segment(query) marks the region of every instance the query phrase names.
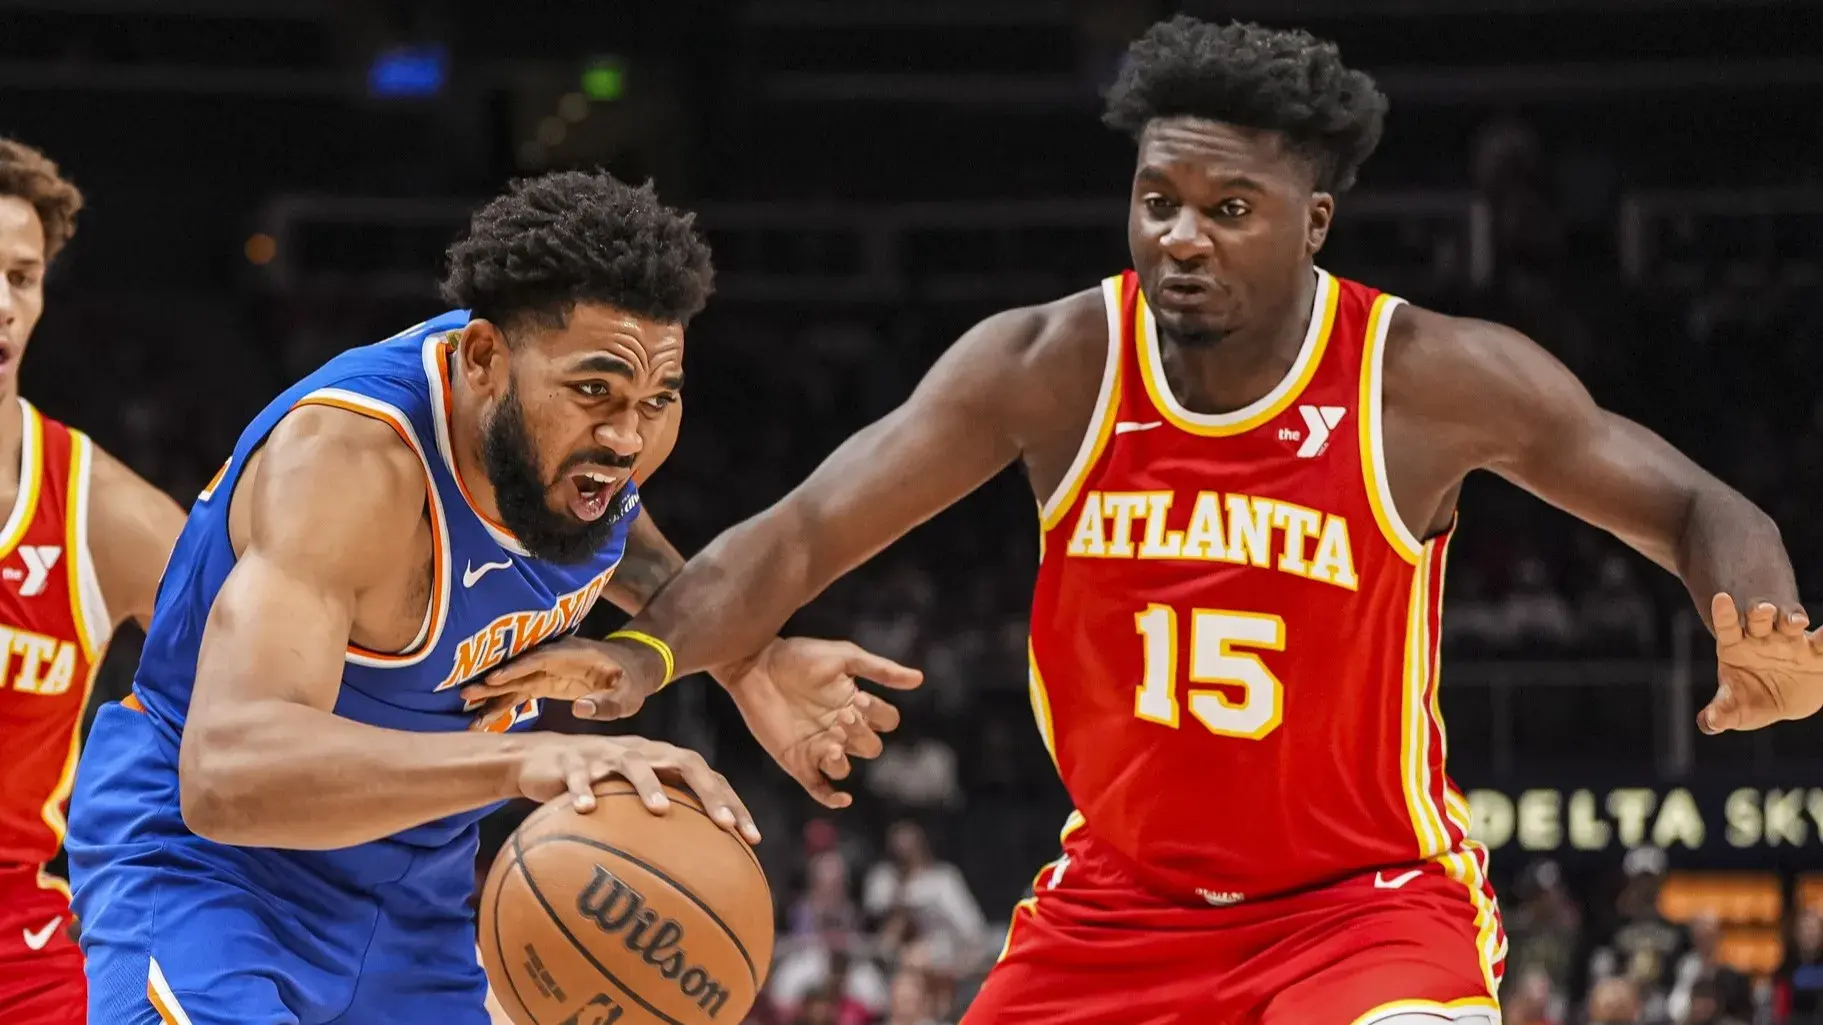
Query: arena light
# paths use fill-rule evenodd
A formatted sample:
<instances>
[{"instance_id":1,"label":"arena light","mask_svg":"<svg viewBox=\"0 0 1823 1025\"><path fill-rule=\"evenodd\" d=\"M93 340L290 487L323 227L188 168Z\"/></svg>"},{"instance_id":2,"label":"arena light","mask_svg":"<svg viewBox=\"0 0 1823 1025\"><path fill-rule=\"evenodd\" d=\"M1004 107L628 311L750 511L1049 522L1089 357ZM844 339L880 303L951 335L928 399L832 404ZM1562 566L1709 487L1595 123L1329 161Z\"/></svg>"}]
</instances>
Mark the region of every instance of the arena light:
<instances>
[{"instance_id":1,"label":"arena light","mask_svg":"<svg viewBox=\"0 0 1823 1025\"><path fill-rule=\"evenodd\" d=\"M586 67L581 76L581 92L591 100L599 102L611 102L621 98L626 86L624 66L618 58L601 58L593 61Z\"/></svg>"},{"instance_id":2,"label":"arena light","mask_svg":"<svg viewBox=\"0 0 1823 1025\"><path fill-rule=\"evenodd\" d=\"M448 50L438 43L397 47L382 52L375 57L368 74L368 89L372 96L383 98L425 98L437 95L446 83L448 68Z\"/></svg>"}]
</instances>

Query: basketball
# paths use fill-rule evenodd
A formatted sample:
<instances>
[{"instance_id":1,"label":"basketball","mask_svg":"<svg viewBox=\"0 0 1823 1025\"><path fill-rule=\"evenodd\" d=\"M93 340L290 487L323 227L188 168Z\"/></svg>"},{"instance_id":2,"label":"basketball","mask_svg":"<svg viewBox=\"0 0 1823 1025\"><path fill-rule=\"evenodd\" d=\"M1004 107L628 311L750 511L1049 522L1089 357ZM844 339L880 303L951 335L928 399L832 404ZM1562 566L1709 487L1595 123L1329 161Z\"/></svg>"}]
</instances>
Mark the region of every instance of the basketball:
<instances>
[{"instance_id":1,"label":"basketball","mask_svg":"<svg viewBox=\"0 0 1823 1025\"><path fill-rule=\"evenodd\" d=\"M672 805L664 815L651 814L629 783L598 784L598 806L586 815L575 812L567 795L548 803L528 817L510 837L492 866L481 895L478 928L483 963L499 1004L520 1025L615 1025L739 1023L753 1004L770 963L774 941L774 912L768 883L751 847L710 820L701 803L687 791L666 786Z\"/></svg>"}]
</instances>

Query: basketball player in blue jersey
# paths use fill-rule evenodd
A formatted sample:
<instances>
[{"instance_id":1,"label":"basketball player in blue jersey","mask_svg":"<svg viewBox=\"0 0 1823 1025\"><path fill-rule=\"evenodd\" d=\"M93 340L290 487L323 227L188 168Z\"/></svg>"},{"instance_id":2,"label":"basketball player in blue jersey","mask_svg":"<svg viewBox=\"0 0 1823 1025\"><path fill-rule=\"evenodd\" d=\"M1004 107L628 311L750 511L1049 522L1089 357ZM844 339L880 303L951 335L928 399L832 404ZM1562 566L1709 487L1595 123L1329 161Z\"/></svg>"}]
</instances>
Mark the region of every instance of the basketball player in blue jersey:
<instances>
[{"instance_id":1,"label":"basketball player in blue jersey","mask_svg":"<svg viewBox=\"0 0 1823 1025\"><path fill-rule=\"evenodd\" d=\"M517 732L538 713L535 700L499 708L466 703L461 685L541 644L571 634L600 596L636 612L683 562L641 509L638 483L667 456L677 430L685 326L711 291L710 254L688 217L603 174L563 173L521 183L477 213L468 237L452 248L444 295L461 309L332 360L278 397L255 419L192 510L165 575L131 697L101 709L78 774L68 842L90 981L90 1020L118 1025L264 1025L322 1022L477 1025L488 1021L469 910L478 819L504 799L570 796L587 811L595 781L624 777L662 814L661 779L690 786L721 825L757 841L757 830L730 786L695 753L641 738ZM845 775L847 754L872 755L897 712L855 691L855 676L914 686L919 674L844 644L796 639L718 675L769 752L827 803L845 804L823 777Z\"/></svg>"}]
</instances>

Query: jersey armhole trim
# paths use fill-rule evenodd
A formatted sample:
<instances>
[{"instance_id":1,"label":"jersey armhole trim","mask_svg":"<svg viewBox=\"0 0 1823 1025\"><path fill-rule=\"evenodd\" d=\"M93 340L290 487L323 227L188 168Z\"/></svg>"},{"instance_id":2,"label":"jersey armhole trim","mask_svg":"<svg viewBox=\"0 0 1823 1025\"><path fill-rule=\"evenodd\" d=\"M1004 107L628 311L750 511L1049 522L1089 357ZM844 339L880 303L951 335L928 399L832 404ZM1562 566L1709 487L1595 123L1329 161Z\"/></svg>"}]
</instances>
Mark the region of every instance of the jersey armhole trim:
<instances>
[{"instance_id":1,"label":"jersey armhole trim","mask_svg":"<svg viewBox=\"0 0 1823 1025\"><path fill-rule=\"evenodd\" d=\"M92 440L80 431L70 428L71 450L65 529L72 616L84 654L91 664L98 662L112 634L114 623L109 613L90 548L89 516L92 503L95 450Z\"/></svg>"},{"instance_id":2,"label":"jersey armhole trim","mask_svg":"<svg viewBox=\"0 0 1823 1025\"><path fill-rule=\"evenodd\" d=\"M433 577L429 602L417 636L403 652L393 653L374 651L352 643L346 646L345 661L372 668L401 668L419 663L437 646L447 617L450 583L449 567L450 559L447 525L440 495L427 453L406 415L396 407L375 398L332 386L308 393L293 404L293 409L308 405L319 405L337 408L386 423L414 452L425 475L433 536Z\"/></svg>"},{"instance_id":3,"label":"jersey armhole trim","mask_svg":"<svg viewBox=\"0 0 1823 1025\"><path fill-rule=\"evenodd\" d=\"M39 414L29 402L22 398L17 400L22 422L18 493L12 509L0 531L0 560L10 555L26 534L35 518L37 507L42 496L43 472L43 426Z\"/></svg>"},{"instance_id":4,"label":"jersey armhole trim","mask_svg":"<svg viewBox=\"0 0 1823 1025\"><path fill-rule=\"evenodd\" d=\"M95 448L91 440L79 430L67 429L71 444L64 513L64 557L71 619L84 662L80 708L86 710L93 696L93 688L101 666L101 659L113 630L89 550L88 515L92 490L92 477ZM83 716L79 714L70 727L65 759L58 780L39 813L61 848L68 832L63 806L72 790L81 747ZM69 895L68 885L40 869L39 885Z\"/></svg>"},{"instance_id":5,"label":"jersey armhole trim","mask_svg":"<svg viewBox=\"0 0 1823 1025\"><path fill-rule=\"evenodd\" d=\"M1398 512L1386 470L1383 419L1385 346L1394 311L1404 300L1382 293L1375 300L1368 319L1365 357L1362 361L1360 392L1359 445L1361 452L1365 489L1382 536L1399 556L1415 567L1422 558L1423 544L1402 520Z\"/></svg>"},{"instance_id":6,"label":"jersey armhole trim","mask_svg":"<svg viewBox=\"0 0 1823 1025\"><path fill-rule=\"evenodd\" d=\"M1108 341L1102 378L1096 401L1096 408L1073 461L1052 494L1040 507L1041 535L1055 528L1073 504L1107 444L1116 417L1120 389L1121 347L1124 339L1122 277L1116 275L1101 282L1107 321Z\"/></svg>"},{"instance_id":7,"label":"jersey armhole trim","mask_svg":"<svg viewBox=\"0 0 1823 1025\"><path fill-rule=\"evenodd\" d=\"M195 501L200 503L208 501L213 495L215 491L227 475L232 465L233 461L232 455L228 460L224 461L210 480L198 494Z\"/></svg>"}]
</instances>

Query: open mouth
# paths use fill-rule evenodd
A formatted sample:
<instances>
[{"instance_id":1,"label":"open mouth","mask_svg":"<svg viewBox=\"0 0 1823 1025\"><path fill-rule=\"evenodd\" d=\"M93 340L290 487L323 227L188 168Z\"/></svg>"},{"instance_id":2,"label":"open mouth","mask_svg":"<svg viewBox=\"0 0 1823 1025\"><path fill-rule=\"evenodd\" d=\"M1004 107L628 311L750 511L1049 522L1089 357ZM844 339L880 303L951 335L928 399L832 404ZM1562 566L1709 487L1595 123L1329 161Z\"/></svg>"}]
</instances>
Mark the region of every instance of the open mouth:
<instances>
[{"instance_id":1,"label":"open mouth","mask_svg":"<svg viewBox=\"0 0 1823 1025\"><path fill-rule=\"evenodd\" d=\"M599 470L589 469L572 472L566 479L572 493L568 503L572 513L583 522L594 522L605 514L622 481L622 476Z\"/></svg>"}]
</instances>

